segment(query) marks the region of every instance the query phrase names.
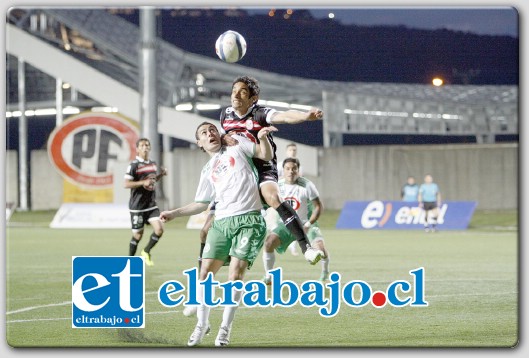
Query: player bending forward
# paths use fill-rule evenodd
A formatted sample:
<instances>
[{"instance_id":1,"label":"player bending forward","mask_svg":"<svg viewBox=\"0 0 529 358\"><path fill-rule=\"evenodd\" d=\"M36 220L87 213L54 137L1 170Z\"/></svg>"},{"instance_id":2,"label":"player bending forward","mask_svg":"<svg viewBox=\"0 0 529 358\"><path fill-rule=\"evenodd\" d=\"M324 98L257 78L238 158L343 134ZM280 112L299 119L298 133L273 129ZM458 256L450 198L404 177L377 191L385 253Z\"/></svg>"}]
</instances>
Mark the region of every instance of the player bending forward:
<instances>
[{"instance_id":1,"label":"player bending forward","mask_svg":"<svg viewBox=\"0 0 529 358\"><path fill-rule=\"evenodd\" d=\"M266 224L261 213L262 206L257 183L257 171L250 158L258 158L266 161L272 158L272 148L267 136L271 131L277 131L275 127L262 128L258 133L259 144L254 143L243 137L237 135L238 145L232 146L222 146L220 134L216 126L208 122L203 122L196 130L197 145L211 156L207 164L203 167L194 202L183 207L160 213L160 219L165 222L177 217L195 215L205 210L214 198L216 202L215 216L211 227L208 231L202 258L199 280L204 281L210 272L214 275L230 257L228 278L230 281L243 280L245 271L251 267L263 245L266 234ZM188 346L198 345L210 330L209 316L211 308L203 304L203 292L200 288L196 298L200 304L197 311L197 324L188 341ZM232 324L237 306L226 306L224 311L219 331L215 341L215 346L225 346L229 344ZM234 291L234 301L239 302L242 296L242 291Z\"/></svg>"},{"instance_id":2,"label":"player bending forward","mask_svg":"<svg viewBox=\"0 0 529 358\"><path fill-rule=\"evenodd\" d=\"M283 166L284 178L280 179L278 183L281 196L290 202L291 206L296 210L299 216L304 223L304 227L311 246L322 251L324 255L321 260L322 269L321 273L320 280L324 281L328 279L329 271L329 254L325 246L322 234L317 222L323 210L323 205L319 197L318 191L314 184L309 180L299 175L300 161L296 158L286 158L283 162ZM270 233L268 235L264 246L263 257L265 272L264 283L271 284L271 278L268 272L274 268L275 260L275 255L274 250L280 254L284 253L292 242L296 240L289 230L288 231L281 219L276 215L267 216L267 225Z\"/></svg>"}]
</instances>

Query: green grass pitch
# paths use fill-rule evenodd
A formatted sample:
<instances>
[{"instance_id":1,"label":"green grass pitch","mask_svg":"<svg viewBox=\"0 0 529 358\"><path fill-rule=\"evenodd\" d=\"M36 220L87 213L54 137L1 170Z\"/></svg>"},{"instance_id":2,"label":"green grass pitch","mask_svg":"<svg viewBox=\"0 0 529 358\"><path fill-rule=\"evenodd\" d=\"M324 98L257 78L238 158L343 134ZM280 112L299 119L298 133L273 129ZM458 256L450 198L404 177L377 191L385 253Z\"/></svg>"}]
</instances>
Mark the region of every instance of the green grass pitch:
<instances>
[{"instance_id":1,"label":"green grass pitch","mask_svg":"<svg viewBox=\"0 0 529 358\"><path fill-rule=\"evenodd\" d=\"M420 231L389 231L335 230L338 211L328 211L320 220L326 244L331 256L330 269L342 274L342 282L361 280L368 282L374 290L382 289L395 280L412 281L409 271L423 266L425 270L425 298L429 306L396 308L388 305L378 309L370 305L354 309L343 304L334 318L322 318L317 307L305 308L298 305L291 308L249 308L242 305L236 313L229 347L514 347L519 338L519 242L516 212L477 212L468 230L427 233ZM6 230L6 342L13 347L184 347L197 319L183 316L181 306L167 308L158 303L157 290L167 280L186 282L183 271L195 266L199 248L198 231L185 229L186 218L169 223L162 239L152 252L155 267L146 267L146 321L144 329L73 329L71 321L71 256L127 256L131 230L123 229L99 230L48 229L54 212L13 213ZM277 257L276 265L284 269L284 278L299 282L320 277L320 264L311 267L302 257L286 253ZM212 348L223 310L215 307L210 316L212 331L200 345ZM251 270L247 272L246 279L260 280L264 272L260 255ZM216 279L222 282L227 279L226 268L222 268ZM148 226L138 252L146 243L151 230Z\"/></svg>"}]
</instances>

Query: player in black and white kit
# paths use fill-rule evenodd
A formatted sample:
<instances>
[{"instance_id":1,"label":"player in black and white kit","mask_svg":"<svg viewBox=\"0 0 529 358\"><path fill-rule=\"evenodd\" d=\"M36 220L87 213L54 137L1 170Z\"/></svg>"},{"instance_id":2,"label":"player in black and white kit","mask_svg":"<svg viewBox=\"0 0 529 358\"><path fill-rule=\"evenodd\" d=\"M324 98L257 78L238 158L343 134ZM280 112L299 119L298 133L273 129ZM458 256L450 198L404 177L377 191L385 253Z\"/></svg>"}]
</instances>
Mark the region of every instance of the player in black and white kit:
<instances>
[{"instance_id":1,"label":"player in black and white kit","mask_svg":"<svg viewBox=\"0 0 529 358\"><path fill-rule=\"evenodd\" d=\"M232 84L231 102L232 106L221 112L220 120L222 129L228 134L234 132L239 134L250 133L249 138L256 140L257 134L262 128L278 124L297 124L307 121L320 120L323 116L323 112L317 108L311 108L307 113L295 110L278 111L269 107L265 107L257 104L260 91L258 81L251 77L243 76L235 79ZM280 197L278 183L277 157L276 152L277 147L273 140L273 136L269 132L268 137L272 145L274 154L272 161L264 161L254 158L254 163L258 170L260 194L265 203L276 210L288 229L295 237L307 261L314 265L322 258L324 252L311 247L307 238L302 222L296 212L287 201Z\"/></svg>"},{"instance_id":2,"label":"player in black and white kit","mask_svg":"<svg viewBox=\"0 0 529 358\"><path fill-rule=\"evenodd\" d=\"M144 224L149 223L153 228L153 233L151 234L149 242L142 251L141 254L148 266L152 266L154 264L151 257L150 250L156 245L163 234L164 230L163 224L159 218L160 212L156 202L156 196L155 185L163 176L167 174L166 169L162 167L160 173L157 173L158 169L156 163L148 158L151 148L150 141L145 138L140 138L136 143L137 156L129 165L125 174L125 180L124 187L130 189L129 209L131 218L132 230L132 238L129 245L129 255L134 257L139 242L142 238L144 230Z\"/></svg>"}]
</instances>

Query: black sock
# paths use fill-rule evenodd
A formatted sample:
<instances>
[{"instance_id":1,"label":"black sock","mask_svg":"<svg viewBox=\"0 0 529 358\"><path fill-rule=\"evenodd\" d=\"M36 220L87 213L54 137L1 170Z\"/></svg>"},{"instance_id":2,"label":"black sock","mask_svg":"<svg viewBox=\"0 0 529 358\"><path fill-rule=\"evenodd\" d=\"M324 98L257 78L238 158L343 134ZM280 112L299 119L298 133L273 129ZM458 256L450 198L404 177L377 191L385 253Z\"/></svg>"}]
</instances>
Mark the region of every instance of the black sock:
<instances>
[{"instance_id":1,"label":"black sock","mask_svg":"<svg viewBox=\"0 0 529 358\"><path fill-rule=\"evenodd\" d=\"M202 259L203 250L204 252L205 243L201 243L200 246L200 251L198 261L198 268L200 272Z\"/></svg>"},{"instance_id":2,"label":"black sock","mask_svg":"<svg viewBox=\"0 0 529 358\"><path fill-rule=\"evenodd\" d=\"M129 256L134 256L136 252L138 244L138 240L137 242L134 238L132 238L129 244Z\"/></svg>"},{"instance_id":3,"label":"black sock","mask_svg":"<svg viewBox=\"0 0 529 358\"><path fill-rule=\"evenodd\" d=\"M293 234L297 241L303 254L307 251L307 246L311 247L308 242L307 237L303 229L303 225L299 217L294 209L286 201L281 203L279 207L276 210L285 225L289 231Z\"/></svg>"},{"instance_id":4,"label":"black sock","mask_svg":"<svg viewBox=\"0 0 529 358\"><path fill-rule=\"evenodd\" d=\"M147 245L144 249L145 252L150 253L150 251L158 242L160 238L159 236L158 236L154 233L152 233L150 237L149 243Z\"/></svg>"}]
</instances>

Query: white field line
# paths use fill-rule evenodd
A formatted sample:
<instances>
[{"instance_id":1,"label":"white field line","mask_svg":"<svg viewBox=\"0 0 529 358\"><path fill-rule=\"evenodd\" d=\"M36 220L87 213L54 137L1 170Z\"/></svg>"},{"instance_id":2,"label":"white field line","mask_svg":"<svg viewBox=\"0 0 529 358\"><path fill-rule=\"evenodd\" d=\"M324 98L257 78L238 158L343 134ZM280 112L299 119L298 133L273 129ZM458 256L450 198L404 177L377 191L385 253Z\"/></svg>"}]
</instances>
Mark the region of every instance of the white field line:
<instances>
[{"instance_id":1,"label":"white field line","mask_svg":"<svg viewBox=\"0 0 529 358\"><path fill-rule=\"evenodd\" d=\"M53 307L58 306L62 306L69 305L73 302L69 301L64 301L66 302L50 304L37 306L33 306L22 308L17 310L11 311L6 312L6 315L14 314L18 313L25 312L37 309Z\"/></svg>"}]
</instances>

